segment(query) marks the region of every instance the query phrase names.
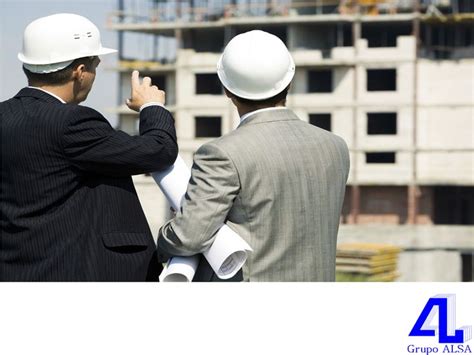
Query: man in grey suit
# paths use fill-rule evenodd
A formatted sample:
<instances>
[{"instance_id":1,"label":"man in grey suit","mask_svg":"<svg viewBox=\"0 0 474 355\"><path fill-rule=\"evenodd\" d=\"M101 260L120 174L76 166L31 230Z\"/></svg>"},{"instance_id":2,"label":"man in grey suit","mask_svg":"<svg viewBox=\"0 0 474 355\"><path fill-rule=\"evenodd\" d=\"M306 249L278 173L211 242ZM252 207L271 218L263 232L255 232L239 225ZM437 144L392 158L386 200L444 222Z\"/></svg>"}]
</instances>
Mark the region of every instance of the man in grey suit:
<instances>
[{"instance_id":1,"label":"man in grey suit","mask_svg":"<svg viewBox=\"0 0 474 355\"><path fill-rule=\"evenodd\" d=\"M262 31L251 31L237 36L230 41L218 64L218 75L228 96L236 106L242 120L236 130L200 147L194 157L192 175L182 207L175 217L161 228L158 240L158 254L162 261L173 255L191 255L203 252L213 243L215 233L225 222L254 249L243 268L243 280L248 281L334 281L336 245L339 221L349 169L349 154L345 142L338 136L300 120L293 111L285 107L286 97L295 69L293 59L281 39Z\"/></svg>"}]
</instances>

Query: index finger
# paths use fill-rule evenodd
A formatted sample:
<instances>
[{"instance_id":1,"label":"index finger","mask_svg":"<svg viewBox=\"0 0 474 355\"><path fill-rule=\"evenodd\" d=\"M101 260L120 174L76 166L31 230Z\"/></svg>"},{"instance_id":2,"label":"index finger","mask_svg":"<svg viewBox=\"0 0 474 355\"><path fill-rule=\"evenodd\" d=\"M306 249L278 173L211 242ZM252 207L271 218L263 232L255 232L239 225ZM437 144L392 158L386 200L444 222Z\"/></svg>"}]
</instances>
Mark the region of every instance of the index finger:
<instances>
[{"instance_id":1,"label":"index finger","mask_svg":"<svg viewBox=\"0 0 474 355\"><path fill-rule=\"evenodd\" d=\"M132 73L131 78L131 82L132 90L140 85L139 78L139 71L135 70Z\"/></svg>"}]
</instances>

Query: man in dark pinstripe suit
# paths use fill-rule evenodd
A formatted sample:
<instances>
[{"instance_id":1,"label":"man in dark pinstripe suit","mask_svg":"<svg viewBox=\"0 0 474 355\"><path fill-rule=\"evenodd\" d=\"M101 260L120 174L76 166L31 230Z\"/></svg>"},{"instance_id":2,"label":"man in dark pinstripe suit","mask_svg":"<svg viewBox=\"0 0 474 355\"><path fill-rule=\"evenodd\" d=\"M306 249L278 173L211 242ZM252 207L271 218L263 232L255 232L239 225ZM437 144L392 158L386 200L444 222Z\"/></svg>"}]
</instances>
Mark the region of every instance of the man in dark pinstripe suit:
<instances>
[{"instance_id":1,"label":"man in dark pinstripe suit","mask_svg":"<svg viewBox=\"0 0 474 355\"><path fill-rule=\"evenodd\" d=\"M85 100L92 86L99 61L98 55L113 52L101 46L98 30L90 21L77 15L61 14L39 19L25 29L24 48L19 57L23 62L29 85L12 98L0 104L2 169L1 174L1 206L0 281L75 281L98 280L136 281L157 280L161 268L156 258L156 248L132 181L131 176L170 167L178 156L174 121L170 113L164 108L165 93L152 84L147 76L140 84L138 71L132 74L132 94L127 103L130 108L140 112L140 136L132 136L115 130L99 112L78 104ZM42 47L36 44L47 35L51 35L51 26L57 36ZM60 53L54 61L54 53ZM47 60L40 61L42 54ZM61 31L56 30L62 22Z\"/></svg>"}]
</instances>

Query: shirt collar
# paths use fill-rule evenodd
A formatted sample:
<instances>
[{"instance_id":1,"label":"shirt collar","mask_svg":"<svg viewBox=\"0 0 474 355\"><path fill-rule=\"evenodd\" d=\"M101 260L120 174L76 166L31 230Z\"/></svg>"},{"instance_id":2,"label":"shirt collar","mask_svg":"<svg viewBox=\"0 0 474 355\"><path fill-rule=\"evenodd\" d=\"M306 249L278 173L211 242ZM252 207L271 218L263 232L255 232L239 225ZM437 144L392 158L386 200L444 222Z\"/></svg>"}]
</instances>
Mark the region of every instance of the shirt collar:
<instances>
[{"instance_id":1,"label":"shirt collar","mask_svg":"<svg viewBox=\"0 0 474 355\"><path fill-rule=\"evenodd\" d=\"M38 87L31 86L27 86L28 88L33 89L39 90L44 92L52 96L57 99L64 104L66 104L66 103L63 99L52 93L48 91Z\"/></svg>"},{"instance_id":2,"label":"shirt collar","mask_svg":"<svg viewBox=\"0 0 474 355\"><path fill-rule=\"evenodd\" d=\"M241 123L246 119L255 114L268 111L276 110L287 109L287 107L283 106L279 106L277 107L271 107L260 109L247 113L242 116L241 115L240 121Z\"/></svg>"}]
</instances>

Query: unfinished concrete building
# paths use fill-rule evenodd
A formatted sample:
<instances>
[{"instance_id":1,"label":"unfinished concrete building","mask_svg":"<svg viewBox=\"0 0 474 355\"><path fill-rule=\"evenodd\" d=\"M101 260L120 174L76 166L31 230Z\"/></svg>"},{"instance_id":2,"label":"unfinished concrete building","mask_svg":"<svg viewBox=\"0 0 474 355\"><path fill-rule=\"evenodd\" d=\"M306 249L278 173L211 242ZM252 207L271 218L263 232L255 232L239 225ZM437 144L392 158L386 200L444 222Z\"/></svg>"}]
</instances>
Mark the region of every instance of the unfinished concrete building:
<instances>
[{"instance_id":1,"label":"unfinished concrete building","mask_svg":"<svg viewBox=\"0 0 474 355\"><path fill-rule=\"evenodd\" d=\"M275 34L285 42L294 57L297 69L287 104L300 118L343 137L351 151L351 169L341 221L339 241L387 242L404 248L400 261L401 280L452 281L473 281L474 214L474 2L469 0L320 0L303 2L286 0L156 1L119 1L119 11L109 18L109 28L118 31L120 40L120 92L119 103L124 103L130 92L129 74L135 68L167 92L167 108L173 112L176 122L181 154L190 165L193 153L202 143L233 130L239 122L238 114L225 96L216 74L216 63L226 43L235 35L253 29L261 29ZM151 178L142 175L134 179L154 234L167 215L166 202ZM120 128L130 133L137 133L137 115L119 104Z\"/></svg>"}]
</instances>

